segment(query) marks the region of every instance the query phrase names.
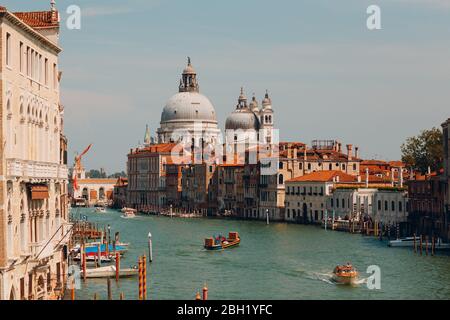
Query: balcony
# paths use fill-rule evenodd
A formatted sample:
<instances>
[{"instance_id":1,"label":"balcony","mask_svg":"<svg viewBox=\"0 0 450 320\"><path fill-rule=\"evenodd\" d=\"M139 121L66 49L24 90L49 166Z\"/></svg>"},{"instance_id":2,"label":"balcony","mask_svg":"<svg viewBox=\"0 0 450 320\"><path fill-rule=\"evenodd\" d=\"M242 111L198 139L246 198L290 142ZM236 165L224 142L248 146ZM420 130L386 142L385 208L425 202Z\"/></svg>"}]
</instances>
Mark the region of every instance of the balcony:
<instances>
[{"instance_id":1,"label":"balcony","mask_svg":"<svg viewBox=\"0 0 450 320\"><path fill-rule=\"evenodd\" d=\"M7 176L12 177L21 177L33 179L68 179L68 169L66 165L62 165L53 163L40 162L34 161L28 161L17 159L6 159Z\"/></svg>"}]
</instances>

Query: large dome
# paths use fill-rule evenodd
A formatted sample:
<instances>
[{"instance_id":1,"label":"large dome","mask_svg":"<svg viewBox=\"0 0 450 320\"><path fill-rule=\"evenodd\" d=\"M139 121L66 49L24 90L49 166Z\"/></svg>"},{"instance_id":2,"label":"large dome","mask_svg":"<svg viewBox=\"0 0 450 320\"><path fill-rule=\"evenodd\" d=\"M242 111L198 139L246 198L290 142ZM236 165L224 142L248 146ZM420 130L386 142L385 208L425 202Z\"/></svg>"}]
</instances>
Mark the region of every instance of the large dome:
<instances>
[{"instance_id":1,"label":"large dome","mask_svg":"<svg viewBox=\"0 0 450 320\"><path fill-rule=\"evenodd\" d=\"M215 110L212 104L208 98L197 92L179 92L170 98L163 109L161 117L161 123L187 121L200 121L217 123Z\"/></svg>"},{"instance_id":2,"label":"large dome","mask_svg":"<svg viewBox=\"0 0 450 320\"><path fill-rule=\"evenodd\" d=\"M259 130L259 121L257 117L253 112L248 109L241 110L236 110L227 118L225 126L225 130Z\"/></svg>"}]
</instances>

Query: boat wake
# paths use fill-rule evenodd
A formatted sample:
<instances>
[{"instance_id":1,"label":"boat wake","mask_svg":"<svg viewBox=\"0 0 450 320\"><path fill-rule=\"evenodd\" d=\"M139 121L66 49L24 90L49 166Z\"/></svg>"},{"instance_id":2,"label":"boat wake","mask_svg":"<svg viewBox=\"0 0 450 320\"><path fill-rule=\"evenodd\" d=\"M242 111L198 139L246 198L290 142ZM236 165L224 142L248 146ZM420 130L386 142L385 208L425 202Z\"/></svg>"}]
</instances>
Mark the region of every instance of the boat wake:
<instances>
[{"instance_id":1,"label":"boat wake","mask_svg":"<svg viewBox=\"0 0 450 320\"><path fill-rule=\"evenodd\" d=\"M342 285L342 284L335 281L332 273L308 272L303 270L299 270L299 272L303 273L305 278L313 280L317 280L333 285ZM361 278L356 281L353 285L354 286L358 286L367 283L367 278Z\"/></svg>"}]
</instances>

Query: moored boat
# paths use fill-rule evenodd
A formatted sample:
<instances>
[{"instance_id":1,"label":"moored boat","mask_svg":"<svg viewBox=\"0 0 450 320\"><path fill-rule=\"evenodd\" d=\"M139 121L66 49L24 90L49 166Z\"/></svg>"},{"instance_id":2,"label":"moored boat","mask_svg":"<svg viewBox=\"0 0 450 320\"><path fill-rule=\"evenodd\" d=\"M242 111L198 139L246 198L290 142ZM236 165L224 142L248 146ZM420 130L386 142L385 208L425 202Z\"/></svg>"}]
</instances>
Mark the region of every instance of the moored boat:
<instances>
[{"instance_id":1,"label":"moored boat","mask_svg":"<svg viewBox=\"0 0 450 320\"><path fill-rule=\"evenodd\" d=\"M343 284L353 284L357 281L359 274L353 266L349 263L347 263L347 265L340 266L336 266L333 272L333 280L338 283Z\"/></svg>"},{"instance_id":2,"label":"moored boat","mask_svg":"<svg viewBox=\"0 0 450 320\"><path fill-rule=\"evenodd\" d=\"M112 265L113 266L108 266L96 268L88 269L86 271L86 278L110 278L115 276L116 274L116 267ZM124 269L119 269L119 277L130 277L138 275L138 271L139 272L137 268L128 268ZM83 276L83 272L81 272L82 274Z\"/></svg>"},{"instance_id":3,"label":"moored boat","mask_svg":"<svg viewBox=\"0 0 450 320\"><path fill-rule=\"evenodd\" d=\"M106 213L106 208L104 207L96 207L95 210L96 213Z\"/></svg>"},{"instance_id":4,"label":"moored boat","mask_svg":"<svg viewBox=\"0 0 450 320\"><path fill-rule=\"evenodd\" d=\"M220 250L230 248L236 246L240 244L240 238L238 233L236 232L229 232L229 235L227 239L223 236L221 236L221 235L209 238L206 238L204 244L204 248L208 250Z\"/></svg>"}]
</instances>

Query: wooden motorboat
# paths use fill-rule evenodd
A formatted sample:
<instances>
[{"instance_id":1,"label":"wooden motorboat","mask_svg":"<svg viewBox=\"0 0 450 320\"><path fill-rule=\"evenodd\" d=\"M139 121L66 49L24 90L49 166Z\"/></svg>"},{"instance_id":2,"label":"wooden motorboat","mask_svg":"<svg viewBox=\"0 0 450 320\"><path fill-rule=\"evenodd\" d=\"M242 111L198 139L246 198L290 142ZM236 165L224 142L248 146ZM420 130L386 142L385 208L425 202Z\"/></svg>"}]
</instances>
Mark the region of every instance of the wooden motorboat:
<instances>
[{"instance_id":1,"label":"wooden motorboat","mask_svg":"<svg viewBox=\"0 0 450 320\"><path fill-rule=\"evenodd\" d=\"M121 217L124 218L135 218L136 216L137 211L136 209L128 208L124 208L121 210L123 214Z\"/></svg>"},{"instance_id":2,"label":"wooden motorboat","mask_svg":"<svg viewBox=\"0 0 450 320\"><path fill-rule=\"evenodd\" d=\"M204 248L208 250L220 250L230 248L236 246L240 244L240 238L238 233L236 232L230 232L228 238L226 238L222 236L221 235L205 239Z\"/></svg>"},{"instance_id":3,"label":"wooden motorboat","mask_svg":"<svg viewBox=\"0 0 450 320\"><path fill-rule=\"evenodd\" d=\"M106 208L104 207L96 207L95 210L96 213L106 213Z\"/></svg>"},{"instance_id":4,"label":"wooden motorboat","mask_svg":"<svg viewBox=\"0 0 450 320\"><path fill-rule=\"evenodd\" d=\"M349 263L346 265L340 266L336 266L333 272L333 280L338 283L343 284L353 284L357 281L359 274L353 266Z\"/></svg>"}]
</instances>

